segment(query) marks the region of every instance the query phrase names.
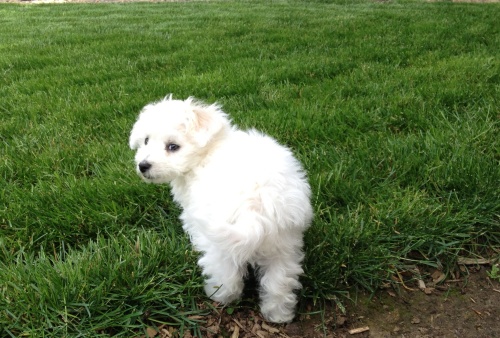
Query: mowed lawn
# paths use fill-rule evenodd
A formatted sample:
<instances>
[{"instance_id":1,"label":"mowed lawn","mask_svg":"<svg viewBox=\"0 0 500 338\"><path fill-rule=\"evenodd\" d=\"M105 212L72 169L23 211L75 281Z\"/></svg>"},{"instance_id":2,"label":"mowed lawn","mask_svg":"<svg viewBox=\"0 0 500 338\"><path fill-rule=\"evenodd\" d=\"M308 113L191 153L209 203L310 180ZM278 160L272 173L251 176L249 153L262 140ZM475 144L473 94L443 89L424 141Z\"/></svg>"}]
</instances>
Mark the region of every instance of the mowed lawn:
<instances>
[{"instance_id":1,"label":"mowed lawn","mask_svg":"<svg viewBox=\"0 0 500 338\"><path fill-rule=\"evenodd\" d=\"M146 327L167 323L199 334L198 321L210 311L196 259L178 219L179 210L171 199L168 187L143 184L134 171L133 152L128 149L128 135L141 107L172 92L175 98L194 96L208 102L219 101L240 128L257 127L292 148L307 170L312 189L315 221L306 235L303 287L299 312L311 301L319 312L326 302L344 303L347 289L377 290L383 283L409 283L417 265L424 276L435 269L447 274L455 270L457 258L498 258L500 247L500 5L417 1L223 1L39 5L0 4L0 336L20 337L132 336L142 334Z\"/></svg>"}]
</instances>

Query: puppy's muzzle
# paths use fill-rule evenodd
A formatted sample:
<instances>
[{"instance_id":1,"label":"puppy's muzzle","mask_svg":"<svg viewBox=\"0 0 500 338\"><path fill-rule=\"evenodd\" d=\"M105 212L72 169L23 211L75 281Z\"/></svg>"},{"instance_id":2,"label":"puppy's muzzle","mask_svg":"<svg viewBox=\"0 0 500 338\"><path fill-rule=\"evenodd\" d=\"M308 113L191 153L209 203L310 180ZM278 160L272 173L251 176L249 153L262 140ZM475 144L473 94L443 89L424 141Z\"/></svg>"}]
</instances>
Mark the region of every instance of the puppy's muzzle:
<instances>
[{"instance_id":1,"label":"puppy's muzzle","mask_svg":"<svg viewBox=\"0 0 500 338\"><path fill-rule=\"evenodd\" d=\"M147 172L151 167L152 166L151 163L150 163L146 161L141 161L138 165L139 171L143 174Z\"/></svg>"}]
</instances>

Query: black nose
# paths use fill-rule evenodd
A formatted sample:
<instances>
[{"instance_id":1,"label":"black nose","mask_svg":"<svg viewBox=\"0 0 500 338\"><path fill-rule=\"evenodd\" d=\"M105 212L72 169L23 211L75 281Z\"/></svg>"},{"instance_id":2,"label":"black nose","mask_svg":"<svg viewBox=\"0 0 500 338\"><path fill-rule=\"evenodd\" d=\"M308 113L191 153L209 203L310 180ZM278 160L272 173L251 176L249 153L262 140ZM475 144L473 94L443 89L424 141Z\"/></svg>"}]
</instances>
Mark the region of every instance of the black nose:
<instances>
[{"instance_id":1,"label":"black nose","mask_svg":"<svg viewBox=\"0 0 500 338\"><path fill-rule=\"evenodd\" d=\"M138 165L139 169L141 173L144 173L150 169L152 165L149 162L145 161L141 161Z\"/></svg>"}]
</instances>

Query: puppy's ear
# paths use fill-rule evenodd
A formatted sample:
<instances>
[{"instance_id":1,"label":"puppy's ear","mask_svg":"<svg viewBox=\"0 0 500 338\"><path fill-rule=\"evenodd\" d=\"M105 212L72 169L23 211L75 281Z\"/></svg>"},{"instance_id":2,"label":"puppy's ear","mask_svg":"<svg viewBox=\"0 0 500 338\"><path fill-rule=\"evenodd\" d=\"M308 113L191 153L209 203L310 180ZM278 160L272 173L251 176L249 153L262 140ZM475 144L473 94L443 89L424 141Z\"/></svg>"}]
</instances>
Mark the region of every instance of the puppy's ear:
<instances>
[{"instance_id":1,"label":"puppy's ear","mask_svg":"<svg viewBox=\"0 0 500 338\"><path fill-rule=\"evenodd\" d=\"M193 103L191 98L189 98L194 116L192 123L193 132L194 138L200 147L204 147L219 133L230 126L226 114L222 111L220 106L216 104L213 104L209 106Z\"/></svg>"},{"instance_id":2,"label":"puppy's ear","mask_svg":"<svg viewBox=\"0 0 500 338\"><path fill-rule=\"evenodd\" d=\"M145 136L144 133L143 128L145 116L144 116L146 112L150 109L151 105L146 105L141 111L138 118L133 127L129 138L129 145L132 150L135 150L139 148Z\"/></svg>"},{"instance_id":3,"label":"puppy's ear","mask_svg":"<svg viewBox=\"0 0 500 338\"><path fill-rule=\"evenodd\" d=\"M139 126L138 126L140 122L138 120L134 125L130 135L129 141L129 145L132 150L135 150L139 148L141 141L141 137L139 131Z\"/></svg>"}]
</instances>

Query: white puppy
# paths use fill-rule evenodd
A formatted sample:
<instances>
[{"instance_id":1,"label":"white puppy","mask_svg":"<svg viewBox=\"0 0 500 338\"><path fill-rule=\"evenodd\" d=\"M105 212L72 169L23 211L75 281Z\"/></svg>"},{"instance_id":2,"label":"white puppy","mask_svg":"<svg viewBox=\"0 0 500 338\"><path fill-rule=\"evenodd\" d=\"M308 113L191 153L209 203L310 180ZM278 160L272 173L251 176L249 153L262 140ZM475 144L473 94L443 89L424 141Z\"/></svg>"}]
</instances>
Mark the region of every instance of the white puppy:
<instances>
[{"instance_id":1,"label":"white puppy","mask_svg":"<svg viewBox=\"0 0 500 338\"><path fill-rule=\"evenodd\" d=\"M217 104L207 105L190 98L186 100L173 100L170 94L162 101L145 106L133 128L130 137L130 147L137 150L135 157L137 172L146 182L161 183L170 183L174 200L180 204L183 210L181 217L183 228L189 234L194 247L203 254L198 262L206 278L205 292L212 300L228 303L239 298L242 293L248 263L255 267L260 284L261 312L268 321L279 323L293 320L297 298L293 291L301 288L298 278L303 271L300 264L303 258L303 234L313 218L310 200L310 187L300 163L295 159L290 150L280 145L273 139L254 130L242 131L232 126L227 116Z\"/></svg>"}]
</instances>

